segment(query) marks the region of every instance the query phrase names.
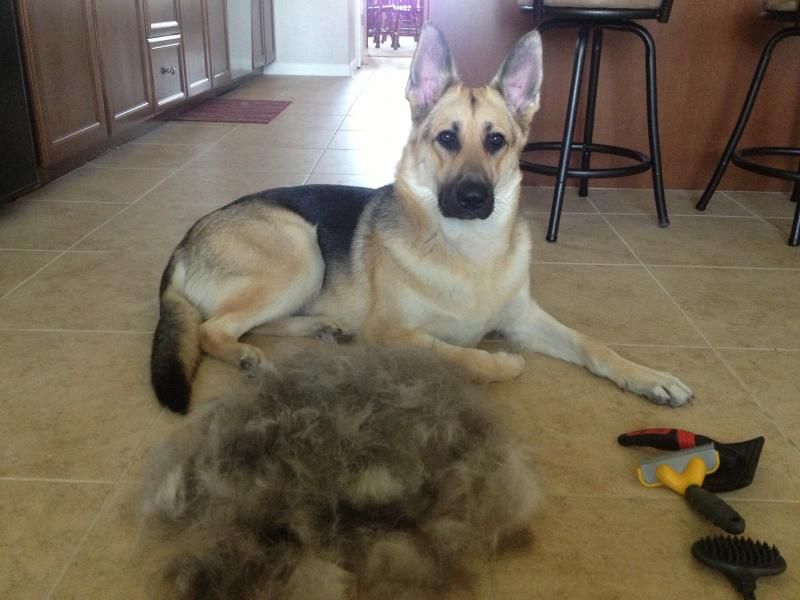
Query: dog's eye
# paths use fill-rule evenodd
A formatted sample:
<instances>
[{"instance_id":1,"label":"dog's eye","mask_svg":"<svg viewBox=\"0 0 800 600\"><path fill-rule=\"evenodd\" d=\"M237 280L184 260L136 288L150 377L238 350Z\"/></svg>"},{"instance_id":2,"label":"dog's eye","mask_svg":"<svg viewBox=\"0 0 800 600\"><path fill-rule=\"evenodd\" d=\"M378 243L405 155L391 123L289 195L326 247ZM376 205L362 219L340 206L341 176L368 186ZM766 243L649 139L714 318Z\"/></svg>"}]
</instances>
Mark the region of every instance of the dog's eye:
<instances>
[{"instance_id":1,"label":"dog's eye","mask_svg":"<svg viewBox=\"0 0 800 600\"><path fill-rule=\"evenodd\" d=\"M486 141L486 146L488 151L492 153L500 149L506 145L506 138L500 133L492 133L487 136Z\"/></svg>"},{"instance_id":2,"label":"dog's eye","mask_svg":"<svg viewBox=\"0 0 800 600\"><path fill-rule=\"evenodd\" d=\"M437 135L437 141L445 148L449 150L458 150L458 140L457 136L455 132L451 130L444 130Z\"/></svg>"}]
</instances>

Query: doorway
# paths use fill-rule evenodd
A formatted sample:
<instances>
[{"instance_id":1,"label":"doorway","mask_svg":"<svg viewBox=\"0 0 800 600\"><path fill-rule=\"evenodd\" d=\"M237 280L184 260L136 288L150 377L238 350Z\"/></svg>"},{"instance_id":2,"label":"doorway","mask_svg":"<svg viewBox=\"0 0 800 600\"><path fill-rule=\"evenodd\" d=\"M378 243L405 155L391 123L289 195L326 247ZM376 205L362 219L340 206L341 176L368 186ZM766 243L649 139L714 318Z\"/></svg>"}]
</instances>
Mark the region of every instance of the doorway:
<instances>
[{"instance_id":1,"label":"doorway","mask_svg":"<svg viewBox=\"0 0 800 600\"><path fill-rule=\"evenodd\" d=\"M364 37L367 57L411 57L415 51L420 29L427 17L428 0L365 0Z\"/></svg>"}]
</instances>

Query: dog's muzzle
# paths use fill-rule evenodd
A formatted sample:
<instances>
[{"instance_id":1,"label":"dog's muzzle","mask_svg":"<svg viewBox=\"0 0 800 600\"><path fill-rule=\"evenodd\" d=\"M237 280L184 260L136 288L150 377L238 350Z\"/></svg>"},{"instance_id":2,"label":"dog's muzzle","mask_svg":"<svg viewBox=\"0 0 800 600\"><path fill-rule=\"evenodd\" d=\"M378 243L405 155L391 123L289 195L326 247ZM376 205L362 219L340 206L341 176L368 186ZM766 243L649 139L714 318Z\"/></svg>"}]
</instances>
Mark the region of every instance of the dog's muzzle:
<instances>
[{"instance_id":1,"label":"dog's muzzle","mask_svg":"<svg viewBox=\"0 0 800 600\"><path fill-rule=\"evenodd\" d=\"M487 219L493 211L494 204L493 191L492 187L484 181L468 180L463 180L459 182L444 186L440 191L438 201L440 210L443 216L451 218L466 219Z\"/></svg>"}]
</instances>

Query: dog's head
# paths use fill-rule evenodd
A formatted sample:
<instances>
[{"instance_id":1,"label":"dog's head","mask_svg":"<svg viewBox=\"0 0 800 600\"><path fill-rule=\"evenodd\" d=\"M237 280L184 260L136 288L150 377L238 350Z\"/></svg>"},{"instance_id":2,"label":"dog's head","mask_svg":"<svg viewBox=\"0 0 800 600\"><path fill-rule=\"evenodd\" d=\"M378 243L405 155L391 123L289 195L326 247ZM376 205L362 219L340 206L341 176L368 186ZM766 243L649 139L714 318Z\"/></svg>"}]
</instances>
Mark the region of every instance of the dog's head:
<instances>
[{"instance_id":1,"label":"dog's head","mask_svg":"<svg viewBox=\"0 0 800 600\"><path fill-rule=\"evenodd\" d=\"M468 220L489 218L501 203L515 204L521 177L519 155L527 140L530 121L538 108L542 69L542 46L538 32L530 32L518 41L491 82L477 89L464 86L459 80L446 41L440 31L429 24L423 28L412 63L406 93L411 109L413 128L398 170L398 186L407 189L429 211L436 209L446 218Z\"/></svg>"}]
</instances>

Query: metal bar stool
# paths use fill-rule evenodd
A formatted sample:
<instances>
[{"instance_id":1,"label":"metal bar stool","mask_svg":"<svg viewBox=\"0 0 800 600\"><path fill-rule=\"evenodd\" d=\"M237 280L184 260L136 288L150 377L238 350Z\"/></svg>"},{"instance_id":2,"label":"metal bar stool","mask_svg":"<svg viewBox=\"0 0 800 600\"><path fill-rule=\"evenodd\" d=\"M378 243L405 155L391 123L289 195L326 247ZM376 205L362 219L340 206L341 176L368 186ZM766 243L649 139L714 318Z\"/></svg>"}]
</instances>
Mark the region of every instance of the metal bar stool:
<instances>
[{"instance_id":1,"label":"metal bar stool","mask_svg":"<svg viewBox=\"0 0 800 600\"><path fill-rule=\"evenodd\" d=\"M763 50L737 123L713 175L695 208L701 211L706 209L731 160L737 166L746 170L772 177L793 181L794 185L791 200L797 204L788 242L792 246L800 246L800 170L794 171L767 166L751 159L773 156L787 156L800 157L800 147L755 147L736 149L749 119L774 49L781 42L790 37L800 36L800 0L764 0L765 16L783 21L791 21L792 25L780 30L769 39Z\"/></svg>"},{"instance_id":2,"label":"metal bar stool","mask_svg":"<svg viewBox=\"0 0 800 600\"><path fill-rule=\"evenodd\" d=\"M579 196L588 196L588 179L623 177L652 170L655 201L659 227L667 227L669 222L665 200L661 162L657 110L656 64L655 43L649 32L633 19L654 19L663 23L668 22L673 0L519 0L520 9L539 18L553 17L537 27L542 32L555 29L576 28L578 33L564 132L562 141L528 143L522 152L556 150L560 152L558 166L553 166L522 159L519 166L524 170L556 177L547 241L556 242L567 178L580 178ZM650 157L634 149L594 143L593 135L600 62L604 30L631 32L639 37L644 44L646 58L647 114ZM586 51L591 36L592 42L588 93L583 142L573 141ZM612 168L590 168L591 157L593 153L608 154L631 159L635 164ZM571 152L581 152L581 168L569 168Z\"/></svg>"}]
</instances>

